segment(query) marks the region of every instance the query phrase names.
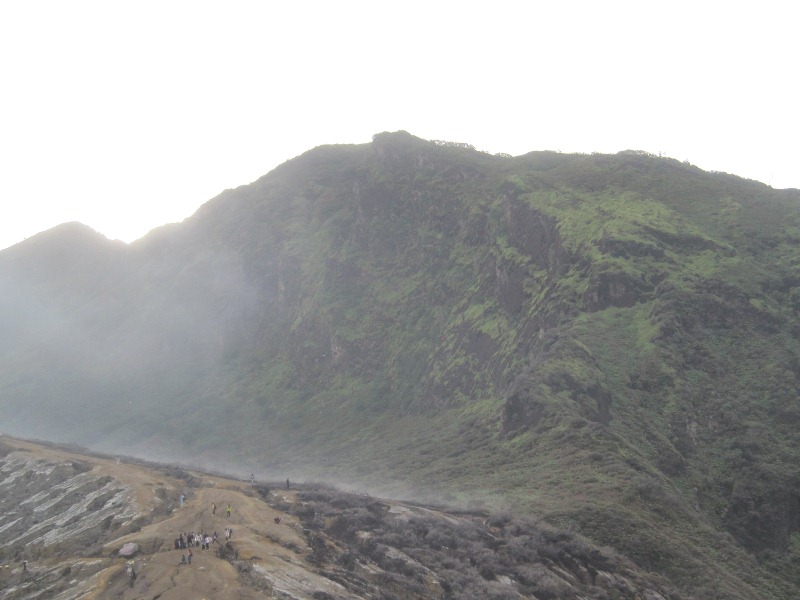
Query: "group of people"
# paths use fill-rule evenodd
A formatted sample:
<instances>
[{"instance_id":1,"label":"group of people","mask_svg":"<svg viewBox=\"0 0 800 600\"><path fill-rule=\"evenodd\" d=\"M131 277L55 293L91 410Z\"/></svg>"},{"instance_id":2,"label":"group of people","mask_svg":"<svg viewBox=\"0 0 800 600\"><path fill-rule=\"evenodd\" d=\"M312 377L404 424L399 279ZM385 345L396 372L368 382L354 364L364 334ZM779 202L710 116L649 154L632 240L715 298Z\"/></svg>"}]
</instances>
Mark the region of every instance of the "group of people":
<instances>
[{"instance_id":1,"label":"group of people","mask_svg":"<svg viewBox=\"0 0 800 600\"><path fill-rule=\"evenodd\" d=\"M178 538L174 539L174 550L181 550L185 549L189 551L182 554L179 565L191 565L193 556L192 548L201 548L202 551L210 550L211 543L219 543L218 535L215 530L213 534L189 532L187 533L180 533ZM233 529L229 527L225 527L225 537L226 541L230 540L233 534ZM230 518L233 508L229 502L225 509L227 518ZM211 514L216 516L216 502L211 502ZM182 493L179 499L182 508L185 502L185 495Z\"/></svg>"},{"instance_id":2,"label":"group of people","mask_svg":"<svg viewBox=\"0 0 800 600\"><path fill-rule=\"evenodd\" d=\"M205 551L210 549L210 544L213 543L218 542L218 536L216 532L213 533L213 536L206 533L198 533L191 532L187 533L182 533L174 541L174 549L185 549L193 547L200 548Z\"/></svg>"}]
</instances>

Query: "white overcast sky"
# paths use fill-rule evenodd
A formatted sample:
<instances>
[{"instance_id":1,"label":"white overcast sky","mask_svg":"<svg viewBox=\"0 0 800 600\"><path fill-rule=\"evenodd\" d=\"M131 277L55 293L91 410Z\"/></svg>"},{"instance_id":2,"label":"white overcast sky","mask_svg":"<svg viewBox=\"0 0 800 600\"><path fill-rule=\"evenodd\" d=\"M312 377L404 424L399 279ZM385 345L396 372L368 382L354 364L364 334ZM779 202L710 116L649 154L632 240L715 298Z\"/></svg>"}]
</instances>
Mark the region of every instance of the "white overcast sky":
<instances>
[{"instance_id":1,"label":"white overcast sky","mask_svg":"<svg viewBox=\"0 0 800 600\"><path fill-rule=\"evenodd\" d=\"M159 225L184 219L222 190L251 182L288 159L323 143L367 143L375 133L402 129L420 137L470 143L483 151L519 154L534 150L604 153L636 148L688 161L704 169L729 172L780 187L799 187L798 13L793 2L614 1L435 1L169 1L0 0L0 249L65 221L81 221L112 239L135 240Z\"/></svg>"}]
</instances>

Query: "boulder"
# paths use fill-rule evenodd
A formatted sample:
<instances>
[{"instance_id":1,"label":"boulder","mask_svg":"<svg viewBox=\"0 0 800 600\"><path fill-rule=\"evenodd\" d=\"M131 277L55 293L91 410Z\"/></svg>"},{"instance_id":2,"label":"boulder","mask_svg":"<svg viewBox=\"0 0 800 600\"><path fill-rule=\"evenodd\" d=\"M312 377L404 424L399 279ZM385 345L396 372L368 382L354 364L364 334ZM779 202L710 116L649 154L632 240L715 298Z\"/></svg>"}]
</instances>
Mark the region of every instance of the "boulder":
<instances>
[{"instance_id":1,"label":"boulder","mask_svg":"<svg viewBox=\"0 0 800 600\"><path fill-rule=\"evenodd\" d=\"M134 543L126 543L119 551L119 555L123 557L129 557L134 556L138 552L139 548L138 544Z\"/></svg>"}]
</instances>

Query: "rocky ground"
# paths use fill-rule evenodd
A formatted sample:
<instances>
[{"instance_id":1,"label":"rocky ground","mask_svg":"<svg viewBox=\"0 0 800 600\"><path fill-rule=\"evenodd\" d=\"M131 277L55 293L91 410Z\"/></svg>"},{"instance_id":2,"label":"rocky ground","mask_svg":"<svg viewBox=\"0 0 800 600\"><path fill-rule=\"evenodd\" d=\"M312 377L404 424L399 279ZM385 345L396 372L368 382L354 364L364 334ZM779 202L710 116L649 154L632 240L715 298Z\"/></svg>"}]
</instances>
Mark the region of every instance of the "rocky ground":
<instances>
[{"instance_id":1,"label":"rocky ground","mask_svg":"<svg viewBox=\"0 0 800 600\"><path fill-rule=\"evenodd\" d=\"M506 515L468 514L345 493L330 487L308 484L286 490L285 484L266 485L40 444L5 437L0 443L0 600L60 599L232 600L270 597L303 600L349 599L558 598L669 600L686 597L607 550L597 549L577 537L530 521L517 521ZM218 533L208 552L194 547L192 565L180 564L187 550L174 548L174 539L189 532ZM132 556L119 555L125 544L136 544ZM139 575L132 585L127 574L129 566ZM225 540L225 528L234 530L230 542Z\"/></svg>"}]
</instances>

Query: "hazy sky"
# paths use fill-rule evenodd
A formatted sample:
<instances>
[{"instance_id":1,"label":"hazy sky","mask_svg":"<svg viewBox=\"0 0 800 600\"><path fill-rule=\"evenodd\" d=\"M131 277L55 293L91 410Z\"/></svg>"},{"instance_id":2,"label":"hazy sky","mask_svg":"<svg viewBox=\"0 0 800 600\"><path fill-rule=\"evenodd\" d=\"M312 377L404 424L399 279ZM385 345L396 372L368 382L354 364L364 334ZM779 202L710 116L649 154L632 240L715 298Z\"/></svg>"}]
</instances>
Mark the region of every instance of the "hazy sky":
<instances>
[{"instance_id":1,"label":"hazy sky","mask_svg":"<svg viewBox=\"0 0 800 600\"><path fill-rule=\"evenodd\" d=\"M324 2L0 0L0 249L63 222L78 220L113 238L132 241L158 225L182 220L222 190L251 182L284 161L320 144L369 142L374 133L403 129L423 138L467 142L485 151L519 154L534 150L601 152L640 149L688 161L704 169L730 172L780 187L800 187L797 16L791 2L501 1Z\"/></svg>"}]
</instances>

